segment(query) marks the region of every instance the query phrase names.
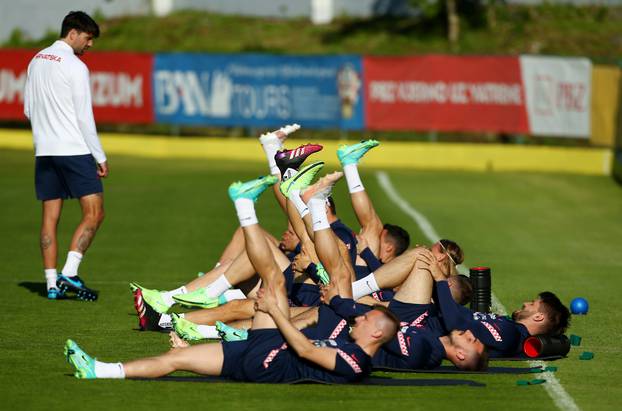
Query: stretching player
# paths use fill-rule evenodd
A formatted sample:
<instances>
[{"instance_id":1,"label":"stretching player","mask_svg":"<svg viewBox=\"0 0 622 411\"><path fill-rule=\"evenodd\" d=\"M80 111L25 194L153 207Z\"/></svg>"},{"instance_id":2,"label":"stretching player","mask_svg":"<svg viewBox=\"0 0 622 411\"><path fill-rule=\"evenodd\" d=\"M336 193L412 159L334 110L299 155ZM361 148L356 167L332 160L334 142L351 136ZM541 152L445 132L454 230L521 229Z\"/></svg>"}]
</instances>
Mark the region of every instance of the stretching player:
<instances>
[{"instance_id":1,"label":"stretching player","mask_svg":"<svg viewBox=\"0 0 622 411\"><path fill-rule=\"evenodd\" d=\"M532 335L559 335L564 333L569 325L570 312L552 292L541 292L534 301L525 302L521 308L514 311L511 319L505 316L486 313L474 312L455 303L452 297L448 282L437 263L427 256L421 256L427 259L431 273L436 283L437 301L446 329L458 328L471 330L474 335L488 347L491 357L507 357L522 356L524 339Z\"/></svg>"},{"instance_id":2,"label":"stretching player","mask_svg":"<svg viewBox=\"0 0 622 411\"><path fill-rule=\"evenodd\" d=\"M235 205L241 225L244 231L246 248L250 259L262 278L262 289L257 302L257 312L247 341L216 344L204 344L174 349L160 356L132 361L127 363L103 363L94 360L81 350L74 341L68 340L65 347L67 359L76 369L76 378L89 378L158 377L179 370L183 370L210 375L220 375L236 379L263 382L285 382L308 378L332 382L347 382L360 380L371 371L371 358L384 342L388 341L397 331L397 321L387 309L377 308L365 315L357 318L350 334L351 339L330 339L314 343L294 327L289 320L284 278L269 249L259 227L253 203L266 187L253 181L244 184L236 183L229 188L229 194ZM331 261L322 259L323 263L340 275L339 266L333 266ZM330 227L324 220L318 229L332 234ZM323 258L323 254L318 249L318 255Z\"/></svg>"}]
</instances>

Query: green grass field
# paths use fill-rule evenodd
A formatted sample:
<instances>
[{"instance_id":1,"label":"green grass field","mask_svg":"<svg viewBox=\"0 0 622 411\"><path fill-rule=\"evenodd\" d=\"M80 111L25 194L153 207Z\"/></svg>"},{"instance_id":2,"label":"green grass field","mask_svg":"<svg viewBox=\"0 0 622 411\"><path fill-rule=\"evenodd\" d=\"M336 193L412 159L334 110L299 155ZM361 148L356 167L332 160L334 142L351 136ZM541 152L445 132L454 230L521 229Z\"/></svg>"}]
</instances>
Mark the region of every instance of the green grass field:
<instances>
[{"instance_id":1,"label":"green grass field","mask_svg":"<svg viewBox=\"0 0 622 411\"><path fill-rule=\"evenodd\" d=\"M255 385L251 384L76 380L62 353L65 339L74 338L86 351L105 361L121 361L162 352L168 347L166 334L138 332L128 282L133 280L155 288L172 288L213 265L237 224L233 208L226 195L226 187L234 180L256 177L266 171L266 165L192 160L153 160L125 157L111 158L111 176L106 182L106 219L80 269L88 284L100 290L99 302L47 301L38 247L40 205L34 198L32 153L0 150L0 253L2 265L0 303L5 322L0 341L0 384L4 409L259 409L274 410L305 409L383 409L405 407L410 409L553 410L556 406L542 386L517 387L516 380L536 377L507 375L459 376L488 384L485 388L453 387L390 387ZM570 332L583 337L582 347L573 347L568 358L552 363L560 369L554 374L581 410L620 409L622 390L617 374L622 366L620 294L622 267L622 188L608 178L564 175L489 173L427 172L402 170L388 173L399 193L430 220L440 235L459 241L466 251L468 265L488 264L493 269L493 291L509 311L546 288L556 292L566 302L579 295L590 300L590 314L574 318ZM362 166L364 182L383 220L407 227L415 243L427 242L415 223L384 196L373 172ZM261 224L278 236L285 224L270 195L264 195L257 210ZM60 266L79 212L76 202L68 202L60 224ZM343 181L336 189L338 212L348 224L355 226ZM583 350L596 353L592 361L580 361L577 357ZM412 378L445 378L437 375L419 375Z\"/></svg>"}]
</instances>

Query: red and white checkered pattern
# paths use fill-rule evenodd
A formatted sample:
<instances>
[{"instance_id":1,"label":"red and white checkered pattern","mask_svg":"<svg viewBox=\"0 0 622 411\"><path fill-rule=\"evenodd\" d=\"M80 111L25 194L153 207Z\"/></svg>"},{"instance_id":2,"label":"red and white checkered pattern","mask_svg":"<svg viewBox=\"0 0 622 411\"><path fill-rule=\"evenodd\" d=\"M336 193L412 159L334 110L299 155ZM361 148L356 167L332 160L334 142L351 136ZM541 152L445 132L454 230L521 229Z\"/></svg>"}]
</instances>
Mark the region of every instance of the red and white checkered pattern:
<instances>
[{"instance_id":1,"label":"red and white checkered pattern","mask_svg":"<svg viewBox=\"0 0 622 411\"><path fill-rule=\"evenodd\" d=\"M341 332L347 324L347 321L345 320L341 320L330 335L329 338L330 339L335 339Z\"/></svg>"},{"instance_id":2,"label":"red and white checkered pattern","mask_svg":"<svg viewBox=\"0 0 622 411\"><path fill-rule=\"evenodd\" d=\"M501 336L495 328L490 324L488 322L482 321L481 323L485 326L492 335L495 340L495 341L502 342L503 340Z\"/></svg>"},{"instance_id":3,"label":"red and white checkered pattern","mask_svg":"<svg viewBox=\"0 0 622 411\"><path fill-rule=\"evenodd\" d=\"M360 367L356 361L350 356L346 353L339 349L337 349L337 353L341 358L345 360L348 365L353 369L356 374L361 373L362 371Z\"/></svg>"}]
</instances>

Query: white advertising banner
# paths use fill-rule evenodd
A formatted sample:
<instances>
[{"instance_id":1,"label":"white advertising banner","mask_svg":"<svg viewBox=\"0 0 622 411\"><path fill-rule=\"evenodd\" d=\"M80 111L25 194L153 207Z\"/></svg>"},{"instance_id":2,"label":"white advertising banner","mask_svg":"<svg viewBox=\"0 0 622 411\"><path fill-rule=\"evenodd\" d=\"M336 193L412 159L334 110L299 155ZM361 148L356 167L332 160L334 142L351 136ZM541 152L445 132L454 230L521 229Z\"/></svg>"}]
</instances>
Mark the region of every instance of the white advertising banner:
<instances>
[{"instance_id":1,"label":"white advertising banner","mask_svg":"<svg viewBox=\"0 0 622 411\"><path fill-rule=\"evenodd\" d=\"M584 58L567 58L532 56L520 56L520 61L522 80L525 90L528 120L531 134L536 135L589 138L590 134L591 75L592 69L591 60Z\"/></svg>"}]
</instances>

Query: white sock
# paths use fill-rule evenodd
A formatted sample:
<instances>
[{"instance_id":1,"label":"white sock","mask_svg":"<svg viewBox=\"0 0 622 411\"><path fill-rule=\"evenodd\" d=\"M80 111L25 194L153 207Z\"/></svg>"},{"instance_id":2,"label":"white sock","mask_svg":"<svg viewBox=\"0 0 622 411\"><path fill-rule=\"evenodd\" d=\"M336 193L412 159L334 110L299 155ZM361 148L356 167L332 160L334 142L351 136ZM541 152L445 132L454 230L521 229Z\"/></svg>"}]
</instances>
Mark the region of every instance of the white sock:
<instances>
[{"instance_id":1,"label":"white sock","mask_svg":"<svg viewBox=\"0 0 622 411\"><path fill-rule=\"evenodd\" d=\"M62 274L68 277L73 277L78 275L78 269L83 256L81 253L74 251L69 251L65 265L62 270Z\"/></svg>"},{"instance_id":2,"label":"white sock","mask_svg":"<svg viewBox=\"0 0 622 411\"><path fill-rule=\"evenodd\" d=\"M241 198L234 201L234 203L241 227L249 226L254 224L258 224L258 220L256 214L253 200L244 198Z\"/></svg>"},{"instance_id":3,"label":"white sock","mask_svg":"<svg viewBox=\"0 0 622 411\"><path fill-rule=\"evenodd\" d=\"M223 293L224 298L226 302L232 301L233 300L237 300L246 299L246 295L239 289L231 289L233 290L228 290Z\"/></svg>"},{"instance_id":4,"label":"white sock","mask_svg":"<svg viewBox=\"0 0 622 411\"><path fill-rule=\"evenodd\" d=\"M102 378L121 379L125 378L125 372L122 363L106 363L98 361L95 361L95 374L97 378Z\"/></svg>"},{"instance_id":5,"label":"white sock","mask_svg":"<svg viewBox=\"0 0 622 411\"><path fill-rule=\"evenodd\" d=\"M282 143L280 139L275 135L271 133L267 133L260 137L260 141L267 159L271 174L274 175L280 176L280 171L278 167L274 158L278 150L282 149Z\"/></svg>"},{"instance_id":6,"label":"white sock","mask_svg":"<svg viewBox=\"0 0 622 411\"><path fill-rule=\"evenodd\" d=\"M187 290L185 286L182 286L178 288L173 290L161 292L161 295L166 303L170 306L174 305L175 303L174 299L172 297L176 295L185 294L187 293Z\"/></svg>"},{"instance_id":7,"label":"white sock","mask_svg":"<svg viewBox=\"0 0 622 411\"><path fill-rule=\"evenodd\" d=\"M309 209L302 199L300 194L300 190L292 190L290 193L289 198L295 206L301 218L304 218L308 213L309 215Z\"/></svg>"},{"instance_id":8,"label":"white sock","mask_svg":"<svg viewBox=\"0 0 622 411\"><path fill-rule=\"evenodd\" d=\"M158 324L160 327L168 329L172 329L173 327L172 318L170 314L161 314ZM180 317L182 317L183 319L183 317L180 313Z\"/></svg>"},{"instance_id":9,"label":"white sock","mask_svg":"<svg viewBox=\"0 0 622 411\"><path fill-rule=\"evenodd\" d=\"M208 297L212 298L216 298L218 297L232 287L232 286L227 279L224 274L219 277L213 282L206 287L206 292Z\"/></svg>"},{"instance_id":10,"label":"white sock","mask_svg":"<svg viewBox=\"0 0 622 411\"><path fill-rule=\"evenodd\" d=\"M56 288L57 274L57 270L55 269L44 269L47 286L47 290L49 290L52 288Z\"/></svg>"},{"instance_id":11,"label":"white sock","mask_svg":"<svg viewBox=\"0 0 622 411\"><path fill-rule=\"evenodd\" d=\"M197 325L196 328L199 333L205 338L214 339L220 338L220 337L217 330L215 326L203 325Z\"/></svg>"},{"instance_id":12,"label":"white sock","mask_svg":"<svg viewBox=\"0 0 622 411\"><path fill-rule=\"evenodd\" d=\"M358 168L357 164L349 164L342 167L345 175L348 187L350 193L354 193L366 190L365 189L359 175Z\"/></svg>"},{"instance_id":13,"label":"white sock","mask_svg":"<svg viewBox=\"0 0 622 411\"><path fill-rule=\"evenodd\" d=\"M322 198L311 198L308 204L310 212L312 218L313 232L331 228L328 220L326 210L326 201Z\"/></svg>"},{"instance_id":14,"label":"white sock","mask_svg":"<svg viewBox=\"0 0 622 411\"><path fill-rule=\"evenodd\" d=\"M352 284L353 299L355 300L379 290L379 288L373 272L367 276L353 283Z\"/></svg>"}]
</instances>

